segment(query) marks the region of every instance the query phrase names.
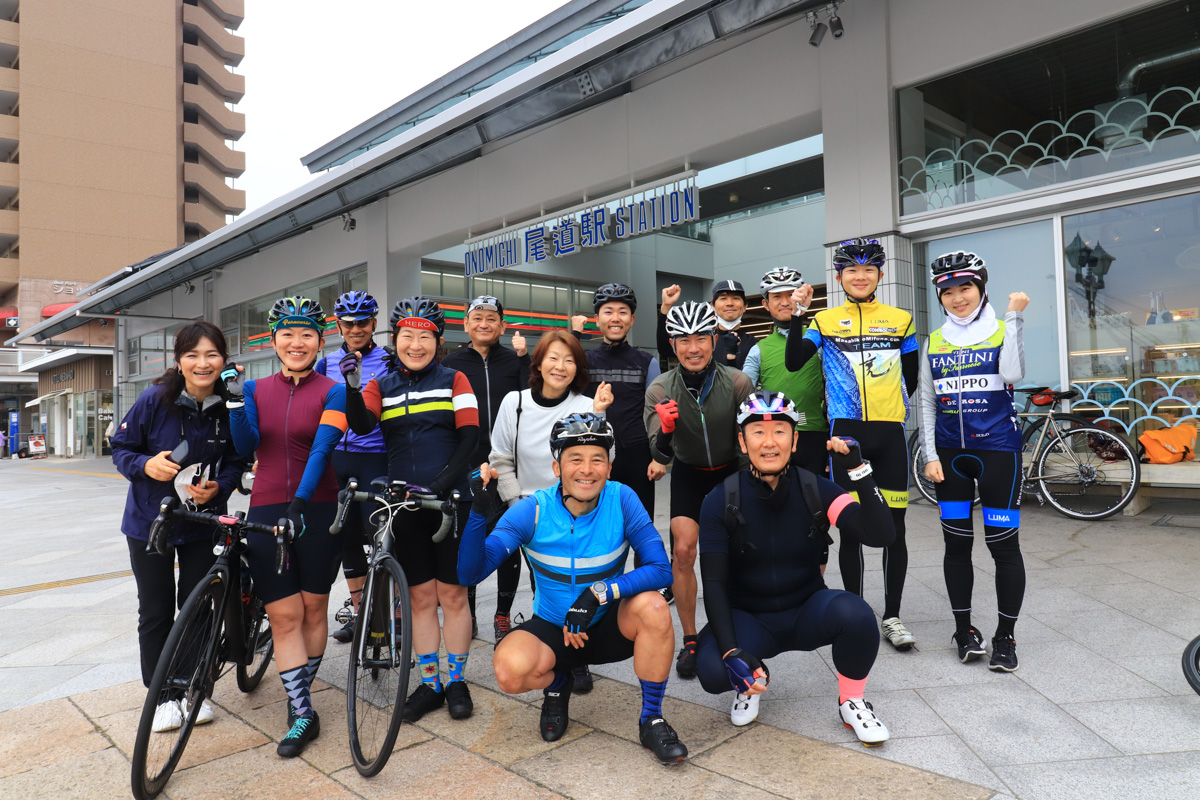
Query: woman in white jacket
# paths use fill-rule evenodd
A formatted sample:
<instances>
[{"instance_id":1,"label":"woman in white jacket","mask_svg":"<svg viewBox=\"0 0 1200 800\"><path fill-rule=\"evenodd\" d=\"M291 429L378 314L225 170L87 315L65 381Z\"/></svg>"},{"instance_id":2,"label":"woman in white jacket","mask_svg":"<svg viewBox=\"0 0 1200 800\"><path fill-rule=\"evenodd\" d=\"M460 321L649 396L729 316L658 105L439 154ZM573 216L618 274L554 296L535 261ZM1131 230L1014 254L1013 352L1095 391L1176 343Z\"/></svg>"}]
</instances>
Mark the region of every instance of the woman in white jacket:
<instances>
[{"instance_id":1,"label":"woman in white jacket","mask_svg":"<svg viewBox=\"0 0 1200 800\"><path fill-rule=\"evenodd\" d=\"M507 394L501 404L491 436L491 450L489 464L497 473L497 486L501 499L510 504L539 490L554 486L558 481L552 470L553 457L549 445L551 430L555 422L570 414L592 411L603 414L614 399L609 383L600 383L593 399L582 393L590 386L586 356L577 339L565 332L553 331L541 337L532 354L528 389ZM575 694L590 691L593 681L587 666L575 669ZM535 579L530 571L531 586Z\"/></svg>"}]
</instances>

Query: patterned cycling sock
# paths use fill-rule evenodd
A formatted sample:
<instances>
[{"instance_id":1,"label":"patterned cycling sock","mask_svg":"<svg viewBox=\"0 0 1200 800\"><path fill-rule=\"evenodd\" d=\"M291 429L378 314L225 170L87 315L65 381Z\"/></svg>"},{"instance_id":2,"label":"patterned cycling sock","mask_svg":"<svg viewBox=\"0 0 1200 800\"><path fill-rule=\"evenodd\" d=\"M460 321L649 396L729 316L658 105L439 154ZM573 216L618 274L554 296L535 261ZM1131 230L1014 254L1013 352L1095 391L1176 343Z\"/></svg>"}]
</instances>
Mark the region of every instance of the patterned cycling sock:
<instances>
[{"instance_id":1,"label":"patterned cycling sock","mask_svg":"<svg viewBox=\"0 0 1200 800\"><path fill-rule=\"evenodd\" d=\"M463 673L469 654L457 654L448 652L447 657L449 678L449 682L460 681L464 680L464 675Z\"/></svg>"},{"instance_id":2,"label":"patterned cycling sock","mask_svg":"<svg viewBox=\"0 0 1200 800\"><path fill-rule=\"evenodd\" d=\"M311 687L321 664L323 658L323 654L317 656L308 658L306 675L305 678L307 688L311 693Z\"/></svg>"},{"instance_id":3,"label":"patterned cycling sock","mask_svg":"<svg viewBox=\"0 0 1200 800\"><path fill-rule=\"evenodd\" d=\"M850 679L838 672L839 700L839 705L850 699L859 699L863 698L867 678L859 679Z\"/></svg>"},{"instance_id":4,"label":"patterned cycling sock","mask_svg":"<svg viewBox=\"0 0 1200 800\"><path fill-rule=\"evenodd\" d=\"M289 670L280 670L280 676L294 714L298 717L310 715L312 710L309 688L306 678L309 666L306 664Z\"/></svg>"},{"instance_id":5,"label":"patterned cycling sock","mask_svg":"<svg viewBox=\"0 0 1200 800\"><path fill-rule=\"evenodd\" d=\"M551 683L544 691L558 691L565 687L572 673L568 671L558 670L553 670L553 679Z\"/></svg>"},{"instance_id":6,"label":"patterned cycling sock","mask_svg":"<svg viewBox=\"0 0 1200 800\"><path fill-rule=\"evenodd\" d=\"M428 686L437 692L442 692L442 686L440 680L440 666L439 653L437 651L427 654L417 654L422 683Z\"/></svg>"},{"instance_id":7,"label":"patterned cycling sock","mask_svg":"<svg viewBox=\"0 0 1200 800\"><path fill-rule=\"evenodd\" d=\"M643 704L640 717L639 724L645 723L647 719L662 716L662 703L667 681L656 682L639 679L641 686Z\"/></svg>"}]
</instances>

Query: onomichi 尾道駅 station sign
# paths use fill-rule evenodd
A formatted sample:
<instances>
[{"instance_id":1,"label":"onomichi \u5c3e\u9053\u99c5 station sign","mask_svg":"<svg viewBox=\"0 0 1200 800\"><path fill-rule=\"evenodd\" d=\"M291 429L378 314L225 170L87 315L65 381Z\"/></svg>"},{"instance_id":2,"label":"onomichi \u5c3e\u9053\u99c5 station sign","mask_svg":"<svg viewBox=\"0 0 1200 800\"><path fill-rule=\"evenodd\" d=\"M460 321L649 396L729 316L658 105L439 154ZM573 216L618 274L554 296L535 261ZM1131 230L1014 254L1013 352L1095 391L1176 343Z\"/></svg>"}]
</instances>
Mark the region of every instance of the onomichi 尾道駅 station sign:
<instances>
[{"instance_id":1,"label":"onomichi \u5c3e\u9053\u99c5 station sign","mask_svg":"<svg viewBox=\"0 0 1200 800\"><path fill-rule=\"evenodd\" d=\"M587 248L593 248L697 220L699 215L698 191L694 171L681 174L490 233L467 239L463 270L468 277L523 264L536 264L551 257L560 258L572 256Z\"/></svg>"}]
</instances>

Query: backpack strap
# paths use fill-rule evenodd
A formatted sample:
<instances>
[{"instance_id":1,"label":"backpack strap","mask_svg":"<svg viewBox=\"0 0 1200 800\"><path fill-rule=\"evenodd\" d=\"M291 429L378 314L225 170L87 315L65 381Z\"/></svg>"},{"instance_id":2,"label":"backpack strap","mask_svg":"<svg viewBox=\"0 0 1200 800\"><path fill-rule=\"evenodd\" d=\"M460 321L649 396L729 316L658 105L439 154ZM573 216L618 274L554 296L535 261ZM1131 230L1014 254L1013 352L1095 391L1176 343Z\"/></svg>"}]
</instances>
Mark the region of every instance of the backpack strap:
<instances>
[{"instance_id":1,"label":"backpack strap","mask_svg":"<svg viewBox=\"0 0 1200 800\"><path fill-rule=\"evenodd\" d=\"M519 423L522 410L523 390L518 390L518 400L516 412L516 422L514 426L513 463L514 473L514 478L519 482L519 452L518 448L519 442Z\"/></svg>"},{"instance_id":2,"label":"backpack strap","mask_svg":"<svg viewBox=\"0 0 1200 800\"><path fill-rule=\"evenodd\" d=\"M804 501L811 515L811 523L809 535L815 541L826 546L833 543L833 538L829 535L830 522L820 495L818 477L807 469L798 468L798 472Z\"/></svg>"},{"instance_id":3,"label":"backpack strap","mask_svg":"<svg viewBox=\"0 0 1200 800\"><path fill-rule=\"evenodd\" d=\"M748 525L740 510L740 470L724 479L725 507L724 523L731 540L743 554L748 546L752 549L756 549L752 543L748 543L746 537L746 530Z\"/></svg>"}]
</instances>

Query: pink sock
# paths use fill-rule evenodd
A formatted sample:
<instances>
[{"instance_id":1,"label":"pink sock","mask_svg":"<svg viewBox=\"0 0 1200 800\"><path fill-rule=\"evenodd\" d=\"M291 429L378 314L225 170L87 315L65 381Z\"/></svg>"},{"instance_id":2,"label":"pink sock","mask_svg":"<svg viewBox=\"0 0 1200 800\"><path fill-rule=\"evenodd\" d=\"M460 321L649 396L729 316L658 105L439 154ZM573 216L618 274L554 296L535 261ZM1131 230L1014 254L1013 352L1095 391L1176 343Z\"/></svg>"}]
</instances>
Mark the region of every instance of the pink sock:
<instances>
[{"instance_id":1,"label":"pink sock","mask_svg":"<svg viewBox=\"0 0 1200 800\"><path fill-rule=\"evenodd\" d=\"M838 672L839 700L839 705L849 699L861 699L864 695L864 691L867 679L850 679Z\"/></svg>"}]
</instances>

